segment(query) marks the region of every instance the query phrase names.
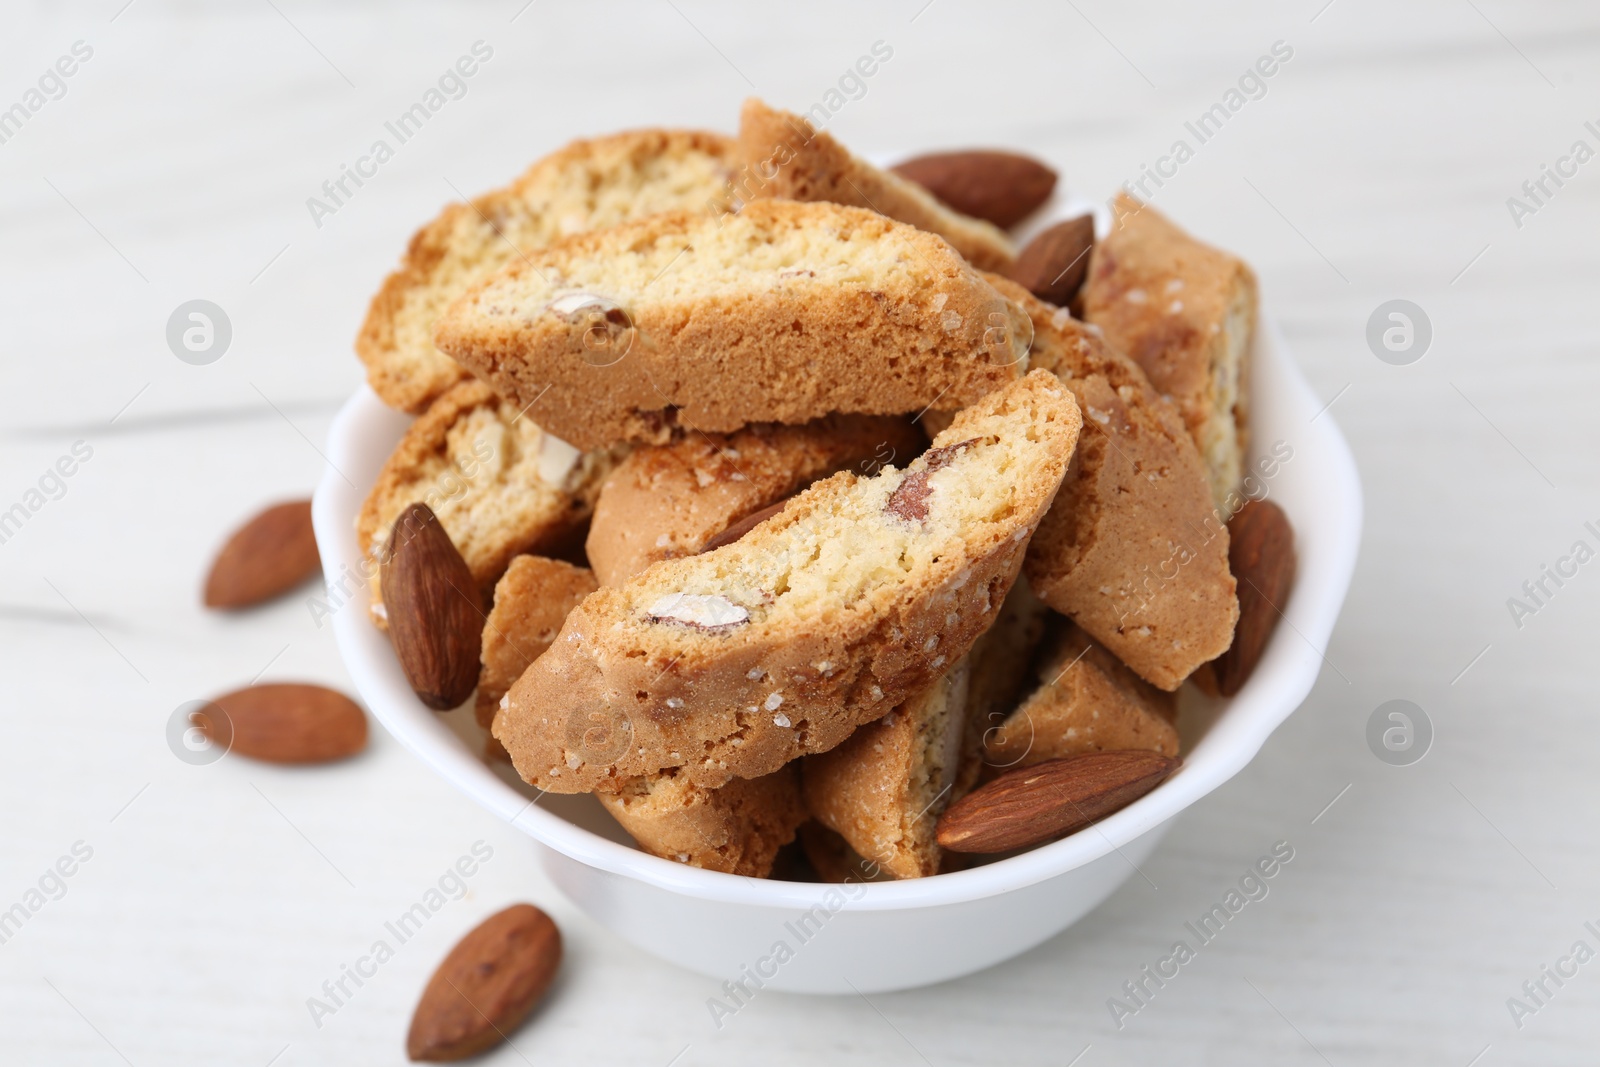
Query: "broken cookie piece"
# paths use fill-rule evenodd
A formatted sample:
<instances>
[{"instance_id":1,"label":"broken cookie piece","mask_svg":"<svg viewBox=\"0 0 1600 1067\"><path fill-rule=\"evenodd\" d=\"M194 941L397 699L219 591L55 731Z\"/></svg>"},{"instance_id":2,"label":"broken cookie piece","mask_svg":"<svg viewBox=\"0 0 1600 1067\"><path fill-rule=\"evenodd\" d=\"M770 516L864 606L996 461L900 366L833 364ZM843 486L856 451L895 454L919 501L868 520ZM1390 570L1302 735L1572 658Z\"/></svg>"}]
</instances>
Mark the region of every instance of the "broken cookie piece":
<instances>
[{"instance_id":1,"label":"broken cookie piece","mask_svg":"<svg viewBox=\"0 0 1600 1067\"><path fill-rule=\"evenodd\" d=\"M965 735L970 671L965 657L931 685L874 722L861 727L843 743L826 752L804 758L802 769L803 792L808 811L823 825L841 835L854 851L897 878L925 877L938 873L942 853L935 838L938 817L954 797Z\"/></svg>"},{"instance_id":2,"label":"broken cookie piece","mask_svg":"<svg viewBox=\"0 0 1600 1067\"><path fill-rule=\"evenodd\" d=\"M639 447L611 473L600 491L586 545L587 555L602 585L618 585L661 560L690 556L730 542L756 524L730 532L730 528L795 494L817 480L844 469L867 476L890 463L905 467L927 444L923 432L902 417L834 415L797 426L758 424L727 434L690 434L667 445Z\"/></svg>"},{"instance_id":3,"label":"broken cookie piece","mask_svg":"<svg viewBox=\"0 0 1600 1067\"><path fill-rule=\"evenodd\" d=\"M1031 765L1051 759L1090 752L1138 749L1176 757L1179 745L1175 722L1177 711L1176 695L1160 690L1138 677L1080 628L1068 622L1054 638L1039 667L1040 686L985 739L985 760L998 769Z\"/></svg>"},{"instance_id":4,"label":"broken cookie piece","mask_svg":"<svg viewBox=\"0 0 1600 1067\"><path fill-rule=\"evenodd\" d=\"M1103 330L1107 342L1139 363L1156 389L1175 403L1205 463L1214 502L1226 523L1237 503L1248 439L1249 360L1257 319L1257 282L1251 269L1238 258L1197 241L1155 209L1124 193L1114 202L1112 229L1092 252L1090 272L1082 292L1085 319Z\"/></svg>"},{"instance_id":5,"label":"broken cookie piece","mask_svg":"<svg viewBox=\"0 0 1600 1067\"><path fill-rule=\"evenodd\" d=\"M761 878L768 877L780 848L794 840L797 828L807 817L800 793L798 767L792 764L762 777L751 779L736 778L717 788L698 787L677 771L639 778L625 784L619 793L599 794L601 802L645 852L704 869Z\"/></svg>"}]
</instances>

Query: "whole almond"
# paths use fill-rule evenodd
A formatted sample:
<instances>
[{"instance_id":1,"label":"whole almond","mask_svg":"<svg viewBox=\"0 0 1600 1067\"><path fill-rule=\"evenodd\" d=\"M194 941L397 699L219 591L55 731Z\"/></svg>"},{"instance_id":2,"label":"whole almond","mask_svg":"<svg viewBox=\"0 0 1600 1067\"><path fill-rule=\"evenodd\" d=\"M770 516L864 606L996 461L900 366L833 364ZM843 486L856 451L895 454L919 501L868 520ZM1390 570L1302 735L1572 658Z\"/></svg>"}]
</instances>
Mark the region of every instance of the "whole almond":
<instances>
[{"instance_id":1,"label":"whole almond","mask_svg":"<svg viewBox=\"0 0 1600 1067\"><path fill-rule=\"evenodd\" d=\"M1005 773L953 803L937 821L937 841L942 847L957 852L993 853L1028 847L1071 834L1122 808L1154 788L1179 766L1180 760L1153 752L1128 750L1088 753L1055 759Z\"/></svg>"},{"instance_id":2,"label":"whole almond","mask_svg":"<svg viewBox=\"0 0 1600 1067\"><path fill-rule=\"evenodd\" d=\"M292 764L317 763L347 758L363 750L367 740L367 721L362 709L345 695L322 686L308 683L275 683L250 686L212 699L193 719L208 740L232 753L263 761Z\"/></svg>"},{"instance_id":3,"label":"whole almond","mask_svg":"<svg viewBox=\"0 0 1600 1067\"><path fill-rule=\"evenodd\" d=\"M523 1021L549 988L562 958L562 944L559 929L545 912L529 904L516 904L490 917L459 941L432 976L415 1009L407 1039L407 1055L413 1061L442 1062L460 1060L479 1053L500 1042Z\"/></svg>"},{"instance_id":4,"label":"whole almond","mask_svg":"<svg viewBox=\"0 0 1600 1067\"><path fill-rule=\"evenodd\" d=\"M386 610L389 632L406 678L420 699L430 708L441 711L456 708L472 694L478 678L484 617L480 591L465 561L428 505L411 504L394 523L384 551L380 575L381 595Z\"/></svg>"},{"instance_id":5,"label":"whole almond","mask_svg":"<svg viewBox=\"0 0 1600 1067\"><path fill-rule=\"evenodd\" d=\"M948 206L964 214L986 220L1004 229L1009 228L1028 216L1049 198L1057 181L1057 172L1037 160L1015 153L985 150L971 150L921 155L891 168L895 173L922 186Z\"/></svg>"},{"instance_id":6,"label":"whole almond","mask_svg":"<svg viewBox=\"0 0 1600 1067\"><path fill-rule=\"evenodd\" d=\"M1009 273L1009 277L1041 299L1059 306L1067 306L1081 287L1086 276L1095 238L1093 215L1084 215L1054 225L1038 234L1023 248Z\"/></svg>"},{"instance_id":7,"label":"whole almond","mask_svg":"<svg viewBox=\"0 0 1600 1067\"><path fill-rule=\"evenodd\" d=\"M206 608L235 609L252 606L285 593L315 574L321 566L311 521L311 501L303 500L283 503L265 509L234 532L218 552L205 583L203 598Z\"/></svg>"},{"instance_id":8,"label":"whole almond","mask_svg":"<svg viewBox=\"0 0 1600 1067\"><path fill-rule=\"evenodd\" d=\"M1242 689L1256 667L1282 613L1293 582L1296 566L1293 529L1281 507L1267 500L1248 500L1227 524L1230 538L1229 563L1237 582L1239 616L1232 645L1212 664L1219 693L1230 697Z\"/></svg>"}]
</instances>

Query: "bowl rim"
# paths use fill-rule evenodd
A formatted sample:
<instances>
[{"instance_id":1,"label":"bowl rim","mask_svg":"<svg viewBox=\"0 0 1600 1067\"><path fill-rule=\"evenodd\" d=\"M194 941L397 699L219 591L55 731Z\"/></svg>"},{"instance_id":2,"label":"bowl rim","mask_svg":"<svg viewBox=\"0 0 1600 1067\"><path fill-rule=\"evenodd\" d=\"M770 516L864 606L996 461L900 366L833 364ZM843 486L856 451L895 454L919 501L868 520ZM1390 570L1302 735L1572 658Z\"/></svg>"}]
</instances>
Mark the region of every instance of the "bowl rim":
<instances>
[{"instance_id":1,"label":"bowl rim","mask_svg":"<svg viewBox=\"0 0 1600 1067\"><path fill-rule=\"evenodd\" d=\"M983 866L916 880L864 883L847 902L849 909L871 911L945 906L993 896L1060 876L1108 854L1166 822L1238 773L1312 690L1353 573L1361 538L1362 496L1359 475L1347 442L1292 360L1277 325L1262 312L1251 358L1252 396L1272 395L1272 407L1252 404L1251 435L1259 445L1265 424L1301 423L1293 462L1286 464L1273 488L1294 520L1299 568L1290 602L1253 677L1219 714L1175 775L1129 806L1067 838ZM698 899L784 909L813 907L838 888L829 883L797 883L730 875L658 858L585 829L543 808L503 780L409 691L387 639L367 620L368 582L351 578L362 573L354 522L369 486L410 417L386 407L364 383L339 411L329 430L326 468L313 500L313 519L326 582L342 594L331 618L341 655L363 701L388 731L431 768L486 808L550 848L590 867ZM381 452L373 447L386 434Z\"/></svg>"}]
</instances>

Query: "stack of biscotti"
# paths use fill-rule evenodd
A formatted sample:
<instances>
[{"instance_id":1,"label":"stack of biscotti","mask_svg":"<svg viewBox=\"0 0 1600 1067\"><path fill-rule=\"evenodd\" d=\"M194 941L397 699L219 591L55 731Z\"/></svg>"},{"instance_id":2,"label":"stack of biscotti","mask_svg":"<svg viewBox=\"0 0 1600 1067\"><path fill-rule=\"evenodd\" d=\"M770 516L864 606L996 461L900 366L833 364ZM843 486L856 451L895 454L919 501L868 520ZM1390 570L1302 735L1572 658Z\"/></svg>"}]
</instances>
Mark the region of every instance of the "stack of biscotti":
<instances>
[{"instance_id":1,"label":"stack of biscotti","mask_svg":"<svg viewBox=\"0 0 1600 1067\"><path fill-rule=\"evenodd\" d=\"M748 102L737 138L649 130L577 144L538 163L511 187L449 210L423 230L374 302L358 346L379 396L419 416L392 456L360 517L361 544L378 570L393 553L395 520L417 502L429 505L483 598L476 708L490 757L509 758L527 784L556 793L593 792L645 852L708 870L766 878L800 843L822 880L927 877L975 862L939 827L957 801L964 819L1015 770L1111 751L1177 757L1176 689L1230 647L1240 608L1229 563L1228 514L1212 497L1238 469L1243 442L1241 361L1255 306L1230 264L1148 237L1134 245L1141 279L1168 267L1180 290L1215 292L1184 321L1223 340L1164 353L1148 336L1132 359L1116 343L1138 323L1087 324L1008 278L1019 257L1007 230L1047 198L1056 176L1036 161L1001 153L945 153L893 171L873 167L800 117ZM1081 299L1099 315L1123 242L1103 242ZM1215 386L1178 396L1146 371L1152 353ZM1026 257L1036 277L1050 249Z\"/></svg>"},{"instance_id":2,"label":"stack of biscotti","mask_svg":"<svg viewBox=\"0 0 1600 1067\"><path fill-rule=\"evenodd\" d=\"M362 510L358 526L362 551L369 560L374 620L384 623L376 575L392 523L411 503L428 503L468 563L481 590L490 590L518 552L567 553L579 547L600 483L627 447L580 450L540 426L524 409L490 390L433 343L436 319L455 299L508 264L571 235L666 211L698 211L714 217L726 212L735 145L723 135L691 131L641 130L573 144L535 163L510 186L447 208L413 236L400 268L390 275L372 301L356 344L373 391L390 406L420 416L396 448Z\"/></svg>"}]
</instances>

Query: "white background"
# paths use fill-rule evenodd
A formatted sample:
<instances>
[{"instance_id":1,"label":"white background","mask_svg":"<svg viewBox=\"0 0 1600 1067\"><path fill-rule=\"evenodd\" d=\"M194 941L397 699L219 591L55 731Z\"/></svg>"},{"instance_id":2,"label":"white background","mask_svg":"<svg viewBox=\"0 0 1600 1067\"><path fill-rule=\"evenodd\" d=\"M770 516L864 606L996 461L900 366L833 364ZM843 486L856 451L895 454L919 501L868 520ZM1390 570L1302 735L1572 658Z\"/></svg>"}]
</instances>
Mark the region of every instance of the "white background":
<instances>
[{"instance_id":1,"label":"white background","mask_svg":"<svg viewBox=\"0 0 1600 1067\"><path fill-rule=\"evenodd\" d=\"M0 909L81 839L94 856L0 953L0 1059L9 1064L310 1064L399 1062L410 1009L431 968L461 932L511 900L539 902L566 930L569 959L553 997L491 1062L985 1064L1592 1064L1600 1025L1600 962L1591 962L1518 1030L1505 1002L1600 919L1595 639L1600 563L1591 563L1518 629L1505 602L1600 518L1595 408L1600 161L1590 163L1519 229L1505 202L1600 119L1600 12L1583 2L1304 0L1215 5L1015 4L750 5L658 0L614 8L516 0L433 6L250 0L6 5L0 43L0 108L80 39L95 55L0 153L0 510L13 504L78 439L94 456L0 551L0 661L6 682L0 764ZM492 188L571 137L659 123L732 129L744 95L806 109L879 39L894 55L829 125L848 144L872 153L980 145L1018 146L1060 167L1071 190L1102 198L1156 157L1278 39L1294 56L1154 200L1194 232L1247 256L1303 368L1350 439L1366 480L1367 520L1361 563L1318 688L1244 773L1185 814L1145 870L1085 921L1020 959L955 984L864 1001L764 995L717 1033L704 1006L715 984L643 955L581 918L542 878L527 840L446 787L379 731L364 756L335 768L284 771L234 758L197 768L173 758L163 732L177 705L264 677L348 684L327 628L315 626L302 593L238 618L199 609L202 571L224 532L267 501L310 493L330 415L361 379L350 345L371 294L413 230L448 200ZM1297 851L1273 886L1119 1033L1105 1003L1278 839ZM304 1002L480 838L495 855L455 900L319 1030ZM495 50L480 74L334 216L315 227L304 203L480 38ZM1363 728L1376 705L1400 696L1424 707L1438 736L1423 762L1395 769L1368 751ZM1406 368L1381 364L1363 340L1368 314L1396 296L1421 304L1436 334L1426 358ZM163 340L168 314L196 296L225 307L235 334L225 358L205 368L180 364Z\"/></svg>"}]
</instances>

